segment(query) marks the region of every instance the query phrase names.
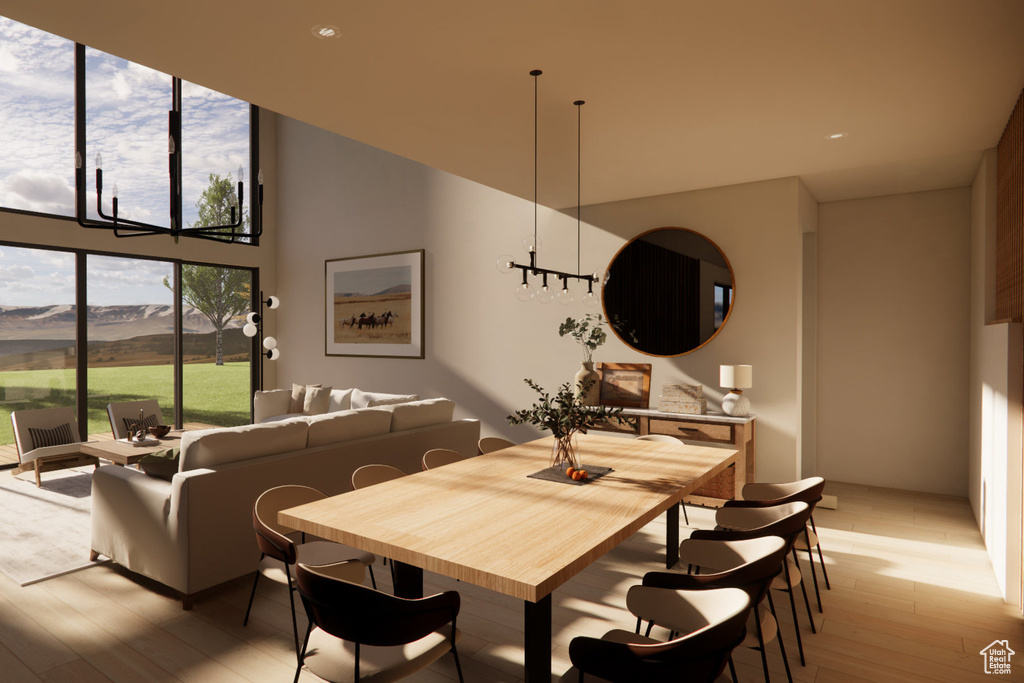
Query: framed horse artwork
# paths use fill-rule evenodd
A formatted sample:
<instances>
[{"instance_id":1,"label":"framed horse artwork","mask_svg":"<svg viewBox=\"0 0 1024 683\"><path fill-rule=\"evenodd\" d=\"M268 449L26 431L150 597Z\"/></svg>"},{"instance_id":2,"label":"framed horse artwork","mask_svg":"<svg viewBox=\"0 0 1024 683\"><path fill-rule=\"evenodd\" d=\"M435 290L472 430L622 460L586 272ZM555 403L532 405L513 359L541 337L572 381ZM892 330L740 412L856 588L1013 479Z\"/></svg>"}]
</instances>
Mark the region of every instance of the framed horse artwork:
<instances>
[{"instance_id":1,"label":"framed horse artwork","mask_svg":"<svg viewBox=\"0 0 1024 683\"><path fill-rule=\"evenodd\" d=\"M325 260L325 354L329 356L366 356L400 358L424 358L424 250L410 251Z\"/></svg>"}]
</instances>

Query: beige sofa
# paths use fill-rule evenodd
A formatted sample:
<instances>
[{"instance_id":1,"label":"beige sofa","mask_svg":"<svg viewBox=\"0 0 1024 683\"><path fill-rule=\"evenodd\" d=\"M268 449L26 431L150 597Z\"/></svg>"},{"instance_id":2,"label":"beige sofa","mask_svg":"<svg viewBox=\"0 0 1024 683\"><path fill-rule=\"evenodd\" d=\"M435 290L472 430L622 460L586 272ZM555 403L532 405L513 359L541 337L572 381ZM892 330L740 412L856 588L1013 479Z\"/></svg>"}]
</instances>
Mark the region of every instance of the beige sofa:
<instances>
[{"instance_id":1,"label":"beige sofa","mask_svg":"<svg viewBox=\"0 0 1024 683\"><path fill-rule=\"evenodd\" d=\"M266 489L287 483L306 484L333 495L349 491L352 471L365 464L388 463L410 474L420 471L422 453L433 448L448 448L474 456L479 435L479 421L451 419L455 405L443 398L424 401L309 416L240 427L186 432L182 440L178 471L169 482L130 468L103 466L95 472L92 485L92 554L106 556L128 569L157 581L181 593L186 610L197 592L255 571L259 556L252 527L252 507L257 496Z\"/></svg>"}]
</instances>

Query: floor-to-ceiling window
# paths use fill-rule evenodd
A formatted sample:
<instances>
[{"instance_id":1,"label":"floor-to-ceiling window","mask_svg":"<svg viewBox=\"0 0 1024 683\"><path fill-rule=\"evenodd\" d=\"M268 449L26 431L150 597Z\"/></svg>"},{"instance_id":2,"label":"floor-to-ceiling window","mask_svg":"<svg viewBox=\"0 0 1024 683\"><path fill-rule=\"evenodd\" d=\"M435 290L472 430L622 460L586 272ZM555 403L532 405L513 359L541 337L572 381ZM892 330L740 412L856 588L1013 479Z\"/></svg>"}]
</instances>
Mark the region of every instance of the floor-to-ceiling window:
<instances>
[{"instance_id":1,"label":"floor-to-ceiling window","mask_svg":"<svg viewBox=\"0 0 1024 683\"><path fill-rule=\"evenodd\" d=\"M17 457L10 414L14 411L65 406L75 407L76 401L76 288L75 254L67 252L0 245L0 465L16 463Z\"/></svg>"},{"instance_id":2,"label":"floor-to-ceiling window","mask_svg":"<svg viewBox=\"0 0 1024 683\"><path fill-rule=\"evenodd\" d=\"M154 399L159 401L164 420L169 424L174 423L174 315L173 266L171 262L106 256L88 255L86 268L88 360L88 433L93 434L110 431L106 407L108 403Z\"/></svg>"},{"instance_id":3,"label":"floor-to-ceiling window","mask_svg":"<svg viewBox=\"0 0 1024 683\"><path fill-rule=\"evenodd\" d=\"M189 332L183 335L183 418L185 423L213 424L227 427L250 422L250 369L252 341L241 332L245 314L251 309L251 292L252 275L250 270L188 264L182 264L182 295Z\"/></svg>"}]
</instances>

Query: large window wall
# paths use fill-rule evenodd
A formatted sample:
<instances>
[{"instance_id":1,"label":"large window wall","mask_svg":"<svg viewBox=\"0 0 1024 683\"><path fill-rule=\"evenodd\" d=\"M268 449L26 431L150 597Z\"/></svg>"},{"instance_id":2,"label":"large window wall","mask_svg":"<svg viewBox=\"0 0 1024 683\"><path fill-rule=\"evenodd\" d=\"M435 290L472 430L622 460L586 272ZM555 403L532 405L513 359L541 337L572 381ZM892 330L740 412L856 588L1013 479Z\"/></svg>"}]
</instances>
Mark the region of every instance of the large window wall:
<instances>
[{"instance_id":1,"label":"large window wall","mask_svg":"<svg viewBox=\"0 0 1024 683\"><path fill-rule=\"evenodd\" d=\"M109 402L158 399L166 422L173 424L180 417L185 427L232 426L250 422L253 341L240 333L245 313L251 310L254 270L0 244L0 467L18 461L9 417L13 410L85 404L84 436L110 437L106 407ZM76 340L79 323L76 302L83 293L87 304L83 338ZM83 387L76 384L79 364L85 368ZM180 311L181 334L176 336L175 321ZM181 390L176 392L175 377L180 369ZM175 396L182 397L179 412Z\"/></svg>"},{"instance_id":2,"label":"large window wall","mask_svg":"<svg viewBox=\"0 0 1024 683\"><path fill-rule=\"evenodd\" d=\"M111 214L115 185L120 217L166 228L170 226L170 189L168 177L168 111L175 110L181 119L181 222L186 228L230 224L230 204L241 180L248 188L241 201L242 232L253 232L249 203L258 175L258 145L253 138L258 126L258 109L246 102L89 47L82 47L85 67L75 75L76 43L0 16L0 208L63 216L75 216L76 86L80 84L84 102L81 121L84 131L85 219L97 219L95 171L102 159L104 213Z\"/></svg>"}]
</instances>

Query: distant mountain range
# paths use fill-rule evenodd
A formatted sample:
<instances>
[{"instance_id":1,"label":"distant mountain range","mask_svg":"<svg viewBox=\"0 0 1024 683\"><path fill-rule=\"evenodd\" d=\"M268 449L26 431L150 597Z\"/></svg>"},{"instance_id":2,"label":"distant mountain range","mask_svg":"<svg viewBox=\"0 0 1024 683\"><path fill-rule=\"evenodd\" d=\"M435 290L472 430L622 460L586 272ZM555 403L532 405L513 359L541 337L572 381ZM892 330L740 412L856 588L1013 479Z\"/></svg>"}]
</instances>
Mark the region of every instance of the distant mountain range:
<instances>
[{"instance_id":1,"label":"distant mountain range","mask_svg":"<svg viewBox=\"0 0 1024 683\"><path fill-rule=\"evenodd\" d=\"M111 306L90 306L88 310L89 338L93 341L111 341L147 335L166 334L173 330L173 308L169 305L115 305ZM16 340L41 339L58 340L75 338L75 305L52 305L35 307L16 307L0 306L0 340ZM196 309L187 306L183 311L183 332L202 334L213 332L214 328L206 317ZM241 327L241 321L233 321L228 327Z\"/></svg>"},{"instance_id":2,"label":"distant mountain range","mask_svg":"<svg viewBox=\"0 0 1024 683\"><path fill-rule=\"evenodd\" d=\"M362 297L377 296L400 293L411 293L412 289L411 285L405 284L393 286L373 294L365 294L353 292L337 293L334 296L340 298L347 297Z\"/></svg>"}]
</instances>

